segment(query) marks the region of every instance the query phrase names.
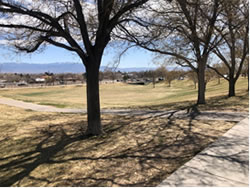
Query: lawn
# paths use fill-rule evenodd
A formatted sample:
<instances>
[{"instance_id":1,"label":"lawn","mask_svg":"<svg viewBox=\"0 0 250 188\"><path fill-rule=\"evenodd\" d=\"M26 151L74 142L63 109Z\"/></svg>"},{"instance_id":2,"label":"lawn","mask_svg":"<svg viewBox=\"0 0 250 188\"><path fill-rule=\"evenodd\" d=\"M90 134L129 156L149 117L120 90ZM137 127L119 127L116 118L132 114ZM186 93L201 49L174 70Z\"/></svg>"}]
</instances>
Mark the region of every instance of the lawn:
<instances>
[{"instance_id":1,"label":"lawn","mask_svg":"<svg viewBox=\"0 0 250 188\"><path fill-rule=\"evenodd\" d=\"M88 137L84 136L87 124L86 115L81 114L37 112L29 110L25 110L0 104L0 186L27 186L31 187L44 186L146 186L156 186L168 176L232 127L236 122L225 121L197 120L191 118L183 119L165 118L164 114L153 117L146 115L133 115L127 116L102 114L102 123L105 134L97 137ZM102 107L108 108L123 107L143 108L167 110L173 109L178 110L188 108L195 103L197 90L193 89L192 83L184 80L174 82L171 88L162 83L158 84L153 90L152 85L140 86L121 84L115 84L101 85ZM85 86L66 86L49 88L1 90L0 95L16 99L61 107L74 107L81 108L85 106ZM216 81L209 83L207 90L207 105L200 105L198 110L235 111L248 111L249 99L247 89L247 80L242 78L237 84L237 97L227 98L227 82L217 85Z\"/></svg>"},{"instance_id":2,"label":"lawn","mask_svg":"<svg viewBox=\"0 0 250 188\"><path fill-rule=\"evenodd\" d=\"M162 83L157 84L153 89L152 84L144 85L130 85L121 83L109 84L100 84L100 88L101 108L130 108L158 106L164 104L173 104L177 102L184 102L190 101L191 103L195 103L197 96L197 89L194 89L193 82L186 80L173 81L171 88L166 85L168 84ZM32 102L38 104L55 106L61 108L86 108L86 86L78 85L76 86L64 86L58 87L36 88L28 89L24 88L16 89L6 89L0 90L0 96L7 97L28 102ZM217 85L217 79L208 83L206 97L208 98L227 95L228 87L228 83L221 79L221 84ZM237 82L236 89L236 94L241 96L241 95L246 93L247 85L247 79L242 78Z\"/></svg>"},{"instance_id":3,"label":"lawn","mask_svg":"<svg viewBox=\"0 0 250 188\"><path fill-rule=\"evenodd\" d=\"M153 118L146 116L129 116L107 115L102 115L102 123L106 134L98 137L86 137L81 133L86 130L86 116L81 114L43 113L20 109L3 105L0 105L0 111L1 115L0 124L0 186L27 186L31 187L44 186L146 186L156 186L163 180L178 168L232 127L236 123L225 121L206 121L190 119L183 120L163 118L159 116Z\"/></svg>"}]
</instances>

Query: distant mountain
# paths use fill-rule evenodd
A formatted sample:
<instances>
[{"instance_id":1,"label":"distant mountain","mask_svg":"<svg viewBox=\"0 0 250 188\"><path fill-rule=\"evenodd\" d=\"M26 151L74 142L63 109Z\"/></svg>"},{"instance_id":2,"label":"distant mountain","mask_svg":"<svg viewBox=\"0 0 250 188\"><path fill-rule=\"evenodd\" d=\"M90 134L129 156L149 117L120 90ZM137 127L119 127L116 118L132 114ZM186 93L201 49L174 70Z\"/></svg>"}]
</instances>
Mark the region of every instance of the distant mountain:
<instances>
[{"instance_id":1,"label":"distant mountain","mask_svg":"<svg viewBox=\"0 0 250 188\"><path fill-rule=\"evenodd\" d=\"M60 63L42 64L37 64L19 63L2 63L4 64L0 64L0 71L3 73L42 73L46 72L61 73L78 73L85 72L84 66L82 64L70 63Z\"/></svg>"},{"instance_id":2,"label":"distant mountain","mask_svg":"<svg viewBox=\"0 0 250 188\"><path fill-rule=\"evenodd\" d=\"M82 64L78 63L57 63L43 64L39 64L19 63L3 63L1 64L0 65L0 73L42 73L46 72L57 73L81 73L85 72L85 68ZM136 72L149 70L153 70L156 68L137 67L133 67L135 68L117 68L116 72L117 71L126 72ZM107 69L107 67L101 67L100 70L103 71Z\"/></svg>"},{"instance_id":3,"label":"distant mountain","mask_svg":"<svg viewBox=\"0 0 250 188\"><path fill-rule=\"evenodd\" d=\"M154 70L157 68L149 67L134 67L130 68L117 68L116 72L117 71L126 72L138 72L143 71ZM103 68L107 68L105 67L100 67Z\"/></svg>"}]
</instances>

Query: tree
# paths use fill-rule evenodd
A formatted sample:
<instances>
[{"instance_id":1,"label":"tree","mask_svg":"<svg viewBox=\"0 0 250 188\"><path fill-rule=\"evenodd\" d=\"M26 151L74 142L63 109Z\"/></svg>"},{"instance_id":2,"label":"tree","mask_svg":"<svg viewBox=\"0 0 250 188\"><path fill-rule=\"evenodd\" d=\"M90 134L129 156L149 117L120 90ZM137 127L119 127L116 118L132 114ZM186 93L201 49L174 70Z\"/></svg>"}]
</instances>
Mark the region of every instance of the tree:
<instances>
[{"instance_id":1,"label":"tree","mask_svg":"<svg viewBox=\"0 0 250 188\"><path fill-rule=\"evenodd\" d=\"M145 71L145 76L151 79L152 81L153 88L155 88L156 80L156 75L157 77L156 72L157 71L151 70L147 70L149 71Z\"/></svg>"},{"instance_id":2,"label":"tree","mask_svg":"<svg viewBox=\"0 0 250 188\"><path fill-rule=\"evenodd\" d=\"M7 74L6 77L7 82L12 83L16 83L21 81L22 79L20 75L16 73L14 74Z\"/></svg>"},{"instance_id":3,"label":"tree","mask_svg":"<svg viewBox=\"0 0 250 188\"><path fill-rule=\"evenodd\" d=\"M218 74L220 75L229 82L229 86L228 95L230 97L235 96L235 85L241 73L244 64L249 52L249 9L247 0L233 0L231 1L223 0L223 10L220 15L220 19L216 25L216 30L215 37L220 37L222 40L221 44L216 47L212 52L224 63L228 70L228 77L224 77L221 71L212 66L208 65L209 68L214 70Z\"/></svg>"},{"instance_id":4,"label":"tree","mask_svg":"<svg viewBox=\"0 0 250 188\"><path fill-rule=\"evenodd\" d=\"M242 72L244 75L244 77L247 77L248 82L248 86L247 91L249 91L249 54L248 54L243 65Z\"/></svg>"},{"instance_id":5,"label":"tree","mask_svg":"<svg viewBox=\"0 0 250 188\"><path fill-rule=\"evenodd\" d=\"M166 74L166 81L168 82L168 86L171 87L171 82L176 79L178 79L180 75L180 71L174 70L170 71L169 70Z\"/></svg>"},{"instance_id":6,"label":"tree","mask_svg":"<svg viewBox=\"0 0 250 188\"><path fill-rule=\"evenodd\" d=\"M205 84L207 87L208 82L212 81L215 76L214 72L212 70L208 69L206 69L205 72Z\"/></svg>"},{"instance_id":7,"label":"tree","mask_svg":"<svg viewBox=\"0 0 250 188\"><path fill-rule=\"evenodd\" d=\"M196 72L192 71L189 71L187 74L187 75L189 79L189 80L193 81L194 85L194 89L198 88L197 87L197 83L198 81Z\"/></svg>"},{"instance_id":8,"label":"tree","mask_svg":"<svg viewBox=\"0 0 250 188\"><path fill-rule=\"evenodd\" d=\"M124 1L112 0L97 0L93 1L81 0L49 0L23 1L19 2L15 0L0 0L0 27L4 37L8 39L18 50L30 53L36 51L42 46L49 44L62 48L75 53L80 57L86 69L87 85L87 101L88 123L87 134L94 135L98 135L103 132L101 124L100 115L99 82L99 70L104 50L110 41L112 32L119 32L119 27L126 27L126 23L132 23L136 26L136 19L141 19L134 17L136 11L143 10L143 5L149 0L128 0Z\"/></svg>"},{"instance_id":9,"label":"tree","mask_svg":"<svg viewBox=\"0 0 250 188\"><path fill-rule=\"evenodd\" d=\"M123 76L123 81L126 82L129 78L130 80L130 75L129 77L128 73L124 73Z\"/></svg>"},{"instance_id":10,"label":"tree","mask_svg":"<svg viewBox=\"0 0 250 188\"><path fill-rule=\"evenodd\" d=\"M220 0L177 0L168 5L163 1L159 1L159 6L151 6L147 7L151 12L152 16L150 17L145 16L140 22L141 27L134 31L123 29L123 35L119 35L118 37L124 39L131 39L128 41L138 45L148 50L162 55L166 58L174 58L174 62L182 66L188 66L197 74L198 80L198 95L197 104L205 104L205 71L209 55L214 48L219 42L217 37L213 37L214 27L221 8Z\"/></svg>"},{"instance_id":11,"label":"tree","mask_svg":"<svg viewBox=\"0 0 250 188\"><path fill-rule=\"evenodd\" d=\"M106 68L103 73L104 75L103 74L104 79L112 80L114 82L116 78L116 74L115 70L107 68Z\"/></svg>"},{"instance_id":12,"label":"tree","mask_svg":"<svg viewBox=\"0 0 250 188\"><path fill-rule=\"evenodd\" d=\"M161 66L155 70L157 77L161 77L165 79L167 74L167 70L165 66Z\"/></svg>"},{"instance_id":13,"label":"tree","mask_svg":"<svg viewBox=\"0 0 250 188\"><path fill-rule=\"evenodd\" d=\"M213 64L212 66L212 69L214 69L220 72L220 74L217 74L215 71L216 76L218 80L218 84L220 84L220 78L223 78L228 76L228 69L224 63L220 62L220 63ZM210 65L207 66L211 69L210 67L211 67Z\"/></svg>"}]
</instances>

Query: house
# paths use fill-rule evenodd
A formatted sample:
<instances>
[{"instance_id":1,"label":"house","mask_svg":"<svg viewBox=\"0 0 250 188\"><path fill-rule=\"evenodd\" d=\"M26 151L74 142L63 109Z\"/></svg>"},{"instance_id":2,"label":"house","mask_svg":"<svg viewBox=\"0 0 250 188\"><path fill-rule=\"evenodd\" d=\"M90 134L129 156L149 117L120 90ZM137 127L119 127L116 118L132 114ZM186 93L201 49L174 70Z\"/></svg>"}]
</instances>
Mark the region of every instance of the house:
<instances>
[{"instance_id":1,"label":"house","mask_svg":"<svg viewBox=\"0 0 250 188\"><path fill-rule=\"evenodd\" d=\"M6 82L8 81L5 80L0 80L0 88L4 88L6 86Z\"/></svg>"},{"instance_id":2,"label":"house","mask_svg":"<svg viewBox=\"0 0 250 188\"><path fill-rule=\"evenodd\" d=\"M37 78L36 77L35 82L40 83L44 83L45 82L45 78Z\"/></svg>"}]
</instances>

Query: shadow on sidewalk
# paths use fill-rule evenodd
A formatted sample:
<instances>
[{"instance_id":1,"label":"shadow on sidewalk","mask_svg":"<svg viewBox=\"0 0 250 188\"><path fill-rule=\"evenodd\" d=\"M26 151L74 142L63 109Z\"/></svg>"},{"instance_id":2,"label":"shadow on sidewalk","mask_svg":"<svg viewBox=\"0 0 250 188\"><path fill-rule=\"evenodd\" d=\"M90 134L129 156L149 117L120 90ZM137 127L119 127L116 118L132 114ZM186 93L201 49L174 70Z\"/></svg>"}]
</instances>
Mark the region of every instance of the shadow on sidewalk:
<instances>
[{"instance_id":1,"label":"shadow on sidewalk","mask_svg":"<svg viewBox=\"0 0 250 188\"><path fill-rule=\"evenodd\" d=\"M248 125L241 122L234 127L221 137L196 156L190 161L183 166L174 173L160 184L159 186L179 186L183 187L196 186L217 186L234 186L238 187L243 186L248 186L249 182L249 144Z\"/></svg>"}]
</instances>

